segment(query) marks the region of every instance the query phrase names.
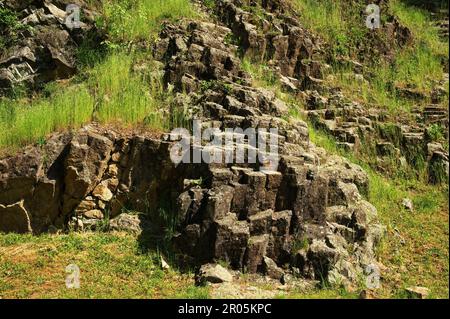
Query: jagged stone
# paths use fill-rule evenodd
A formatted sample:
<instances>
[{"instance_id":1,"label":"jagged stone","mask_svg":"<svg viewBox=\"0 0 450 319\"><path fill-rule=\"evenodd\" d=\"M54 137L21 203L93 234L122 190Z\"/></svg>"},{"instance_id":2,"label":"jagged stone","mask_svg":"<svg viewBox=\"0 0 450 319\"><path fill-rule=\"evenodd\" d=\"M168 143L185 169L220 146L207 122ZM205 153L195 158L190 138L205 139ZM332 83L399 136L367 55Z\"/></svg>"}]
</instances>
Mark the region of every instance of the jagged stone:
<instances>
[{"instance_id":1,"label":"jagged stone","mask_svg":"<svg viewBox=\"0 0 450 319\"><path fill-rule=\"evenodd\" d=\"M248 241L248 246L246 251L245 260L245 266L246 270L250 273L256 273L262 265L264 256L265 256L267 248L269 241L269 235L266 234L258 236L251 236Z\"/></svg>"},{"instance_id":2,"label":"jagged stone","mask_svg":"<svg viewBox=\"0 0 450 319\"><path fill-rule=\"evenodd\" d=\"M404 198L402 201L402 204L405 209L411 211L413 211L413 205L412 201L408 198Z\"/></svg>"},{"instance_id":3,"label":"jagged stone","mask_svg":"<svg viewBox=\"0 0 450 319\"><path fill-rule=\"evenodd\" d=\"M97 210L93 210L85 211L83 214L83 216L89 219L103 219L104 217L104 216L101 210L95 209Z\"/></svg>"},{"instance_id":4,"label":"jagged stone","mask_svg":"<svg viewBox=\"0 0 450 319\"><path fill-rule=\"evenodd\" d=\"M272 225L273 210L269 209L270 210L263 211L248 217L250 230L251 235L260 235L269 233L271 229Z\"/></svg>"},{"instance_id":5,"label":"jagged stone","mask_svg":"<svg viewBox=\"0 0 450 319\"><path fill-rule=\"evenodd\" d=\"M96 203L92 200L82 200L79 205L76 207L75 212L76 213L82 213L87 211L92 210L96 207Z\"/></svg>"},{"instance_id":6,"label":"jagged stone","mask_svg":"<svg viewBox=\"0 0 450 319\"><path fill-rule=\"evenodd\" d=\"M246 211L249 216L254 214L261 210L261 201L265 198L265 194L266 176L264 173L260 172L246 171L244 174L244 182L247 186L247 192L245 198Z\"/></svg>"},{"instance_id":7,"label":"jagged stone","mask_svg":"<svg viewBox=\"0 0 450 319\"><path fill-rule=\"evenodd\" d=\"M361 198L358 189L356 185L352 183L345 183L338 181L337 185L332 184L332 188L331 186L328 198L328 202L330 206L341 205L350 205L360 200Z\"/></svg>"},{"instance_id":8,"label":"jagged stone","mask_svg":"<svg viewBox=\"0 0 450 319\"><path fill-rule=\"evenodd\" d=\"M406 291L410 297L410 298L417 299L425 299L428 297L429 293L430 290L428 288L424 287L414 286L416 287L410 287L406 288Z\"/></svg>"},{"instance_id":9,"label":"jagged stone","mask_svg":"<svg viewBox=\"0 0 450 319\"><path fill-rule=\"evenodd\" d=\"M111 191L105 184L101 183L95 187L92 193L92 195L103 201L107 202L111 200L113 196L113 194Z\"/></svg>"},{"instance_id":10,"label":"jagged stone","mask_svg":"<svg viewBox=\"0 0 450 319\"><path fill-rule=\"evenodd\" d=\"M321 280L321 278L327 278L329 272L332 268L335 263L337 256L336 250L333 249L327 246L324 241L313 240L308 250L307 254L308 262L310 262L312 267L314 271L314 275L316 279Z\"/></svg>"},{"instance_id":11,"label":"jagged stone","mask_svg":"<svg viewBox=\"0 0 450 319\"><path fill-rule=\"evenodd\" d=\"M238 221L234 214L231 213L222 219L216 221L214 227L214 258L218 260L223 260L229 262L232 267L237 268L242 268L244 264L244 257L249 237L250 236L248 223L244 221Z\"/></svg>"},{"instance_id":12,"label":"jagged stone","mask_svg":"<svg viewBox=\"0 0 450 319\"><path fill-rule=\"evenodd\" d=\"M135 234L140 234L142 231L142 227L141 225L142 223L139 217L140 216L123 213L117 217L111 220L110 219L109 227L111 230L120 231L124 231L129 232Z\"/></svg>"},{"instance_id":13,"label":"jagged stone","mask_svg":"<svg viewBox=\"0 0 450 319\"><path fill-rule=\"evenodd\" d=\"M187 218L188 211L191 205L192 201L191 194L187 191L185 192L184 192L178 196L176 204L177 208L177 215L179 220L184 222Z\"/></svg>"},{"instance_id":14,"label":"jagged stone","mask_svg":"<svg viewBox=\"0 0 450 319\"><path fill-rule=\"evenodd\" d=\"M292 215L292 212L288 210L284 211L282 211L273 213L272 218L272 234L277 237L284 237L289 235L290 228Z\"/></svg>"},{"instance_id":15,"label":"jagged stone","mask_svg":"<svg viewBox=\"0 0 450 319\"><path fill-rule=\"evenodd\" d=\"M101 38L99 33L95 31L94 24L90 11L86 9L86 23L80 21L78 32L74 32L65 23L66 12L64 3L50 3L42 1L35 4L31 7L23 1L18 1L19 4L5 3L5 5L16 12L22 25L34 30L30 33L27 28L20 29L18 39L9 44L7 50L3 50L0 62L0 92L8 91L20 86L27 86L33 89L39 88L44 83L73 76L76 72L76 47L89 34L93 37Z\"/></svg>"},{"instance_id":16,"label":"jagged stone","mask_svg":"<svg viewBox=\"0 0 450 319\"><path fill-rule=\"evenodd\" d=\"M207 217L211 220L218 220L226 216L230 211L231 205L233 198L233 189L231 186L224 185L214 188L207 193L208 198L207 199L207 205L206 209Z\"/></svg>"},{"instance_id":17,"label":"jagged stone","mask_svg":"<svg viewBox=\"0 0 450 319\"><path fill-rule=\"evenodd\" d=\"M269 277L277 280L281 280L284 275L284 274L283 270L279 267L277 265L273 260L268 257L264 257L263 260L263 265L264 273L268 275Z\"/></svg>"},{"instance_id":18,"label":"jagged stone","mask_svg":"<svg viewBox=\"0 0 450 319\"><path fill-rule=\"evenodd\" d=\"M448 154L440 152L434 152L429 161L428 170L429 182L433 184L439 184L448 181L449 171L449 163Z\"/></svg>"},{"instance_id":19,"label":"jagged stone","mask_svg":"<svg viewBox=\"0 0 450 319\"><path fill-rule=\"evenodd\" d=\"M107 168L107 164L110 158L110 154L113 147L113 142L106 137L93 132L87 131L75 137L70 143L70 147L65 162L66 171L65 182L65 196L72 200L65 201L67 203L63 209L66 214L70 212L76 206L76 202L80 200L93 190L95 185L99 183L102 176Z\"/></svg>"},{"instance_id":20,"label":"jagged stone","mask_svg":"<svg viewBox=\"0 0 450 319\"><path fill-rule=\"evenodd\" d=\"M206 264L201 266L196 276L196 285L203 285L207 283L216 283L233 282L233 275L225 268L218 264Z\"/></svg>"},{"instance_id":21,"label":"jagged stone","mask_svg":"<svg viewBox=\"0 0 450 319\"><path fill-rule=\"evenodd\" d=\"M5 206L0 204L0 231L5 232L28 233L32 231L31 229L30 220L28 213L24 207L23 201L10 205Z\"/></svg>"}]
</instances>

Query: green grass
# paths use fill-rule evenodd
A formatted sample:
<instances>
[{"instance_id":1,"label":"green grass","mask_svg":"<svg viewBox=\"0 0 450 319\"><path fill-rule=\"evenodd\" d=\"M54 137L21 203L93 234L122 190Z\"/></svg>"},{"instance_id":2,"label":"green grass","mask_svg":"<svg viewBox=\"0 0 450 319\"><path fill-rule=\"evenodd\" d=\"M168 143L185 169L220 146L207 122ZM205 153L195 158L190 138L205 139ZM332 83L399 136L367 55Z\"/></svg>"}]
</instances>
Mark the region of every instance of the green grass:
<instances>
[{"instance_id":1,"label":"green grass","mask_svg":"<svg viewBox=\"0 0 450 319\"><path fill-rule=\"evenodd\" d=\"M180 272L174 264L169 270L162 270L159 265L160 254L156 251L143 251L139 243L140 239L125 233L111 233L89 232L54 235L45 234L38 236L14 234L0 234L0 297L5 299L12 298L141 298L184 298L201 299L210 298L212 293L208 287L195 286L193 272ZM279 291L277 298L357 298L357 292L349 292L339 289L309 287L305 290L296 288L285 291ZM76 264L80 269L80 289L67 289L65 285L66 267L70 264ZM278 292L274 286L247 280L244 273L236 284L236 287L253 286L265 290ZM221 298L236 296L224 294ZM229 267L224 262L218 261L224 266ZM170 261L167 255L164 260Z\"/></svg>"},{"instance_id":2,"label":"green grass","mask_svg":"<svg viewBox=\"0 0 450 319\"><path fill-rule=\"evenodd\" d=\"M170 270L162 270L159 265L160 254L156 251L143 251L136 237L125 233L112 233L90 232L88 233L73 233L58 235L42 235L38 236L14 234L0 234L0 297L5 299L12 298L138 298L181 298L204 299L214 296L208 286L195 286L193 272L180 272L174 264ZM260 283L247 279L244 273L236 283L236 288L244 286L252 286L279 294L274 298L357 298L357 292L348 292L343 289L321 289L312 286L305 289L292 288L287 291L278 291L272 284ZM80 269L80 289L67 289L65 285L66 274L65 269L69 264L76 264ZM219 298L232 298L236 296L225 294ZM223 261L218 261L222 265L228 267ZM164 260L171 261L166 255Z\"/></svg>"},{"instance_id":3,"label":"green grass","mask_svg":"<svg viewBox=\"0 0 450 319\"><path fill-rule=\"evenodd\" d=\"M88 79L79 84L71 83L65 86L61 85L52 85L50 91L50 98L42 97L29 100L0 100L0 128L3 132L0 136L0 148L17 146L32 143L44 139L47 134L54 131L79 127L94 120L100 123L117 123L121 125L127 125L142 122L145 118L147 126L156 129L162 129L168 125L160 110L164 107L165 99L160 76L152 74L153 69L152 60L146 60L147 68L140 72L135 72L131 69L138 56L119 51L110 55L104 60L82 75Z\"/></svg>"},{"instance_id":4,"label":"green grass","mask_svg":"<svg viewBox=\"0 0 450 319\"><path fill-rule=\"evenodd\" d=\"M5 298L196 298L205 298L209 296L208 288L202 287L196 287L191 273L182 274L174 268L167 270L161 270L157 262L159 255L155 252L145 253L141 252L135 237L122 233L109 234L105 233L71 233L66 235L43 235L39 236L8 234L0 234L0 297ZM80 289L67 289L65 285L66 274L65 269L68 264L76 264L80 269Z\"/></svg>"},{"instance_id":5,"label":"green grass","mask_svg":"<svg viewBox=\"0 0 450 319\"><path fill-rule=\"evenodd\" d=\"M134 41L147 40L151 37L155 37L161 26L162 20L168 20L175 21L183 17L193 17L198 14L193 10L189 0L102 0L102 17L97 23L106 30L109 36L109 41L117 43L124 43L130 41Z\"/></svg>"},{"instance_id":6,"label":"green grass","mask_svg":"<svg viewBox=\"0 0 450 319\"><path fill-rule=\"evenodd\" d=\"M305 26L311 29L322 36L329 46L332 56L347 55L354 55L354 49L357 43L363 40L367 30L363 19L359 19L355 22L355 18L359 16L359 10L364 8L358 5L350 4L346 1L324 0L319 1L309 0L291 0L301 16L301 23Z\"/></svg>"},{"instance_id":7,"label":"green grass","mask_svg":"<svg viewBox=\"0 0 450 319\"><path fill-rule=\"evenodd\" d=\"M242 69L250 75L252 79L252 86L256 88L263 88L269 90L273 92L277 98L283 101L290 106L290 115L297 116L299 100L295 97L285 92L284 91L280 82L277 76L268 66L263 63L257 63L248 58L244 57L241 62Z\"/></svg>"},{"instance_id":8,"label":"green grass","mask_svg":"<svg viewBox=\"0 0 450 319\"><path fill-rule=\"evenodd\" d=\"M428 12L419 8L410 6L399 0L390 0L390 9L395 16L399 19L401 23L408 27L411 31L417 42L423 42L436 56L448 56L449 49L447 44L439 40L437 29L433 27L433 23Z\"/></svg>"},{"instance_id":9,"label":"green grass","mask_svg":"<svg viewBox=\"0 0 450 319\"><path fill-rule=\"evenodd\" d=\"M77 127L83 123L88 122L91 118L94 104L94 100L84 85L77 85L65 89L48 99L37 100L33 100L29 103L22 103L21 101L7 100L0 100L0 129L2 133L0 136L0 147L4 147L33 142L43 137L50 132L60 129L72 128Z\"/></svg>"},{"instance_id":10,"label":"green grass","mask_svg":"<svg viewBox=\"0 0 450 319\"><path fill-rule=\"evenodd\" d=\"M448 59L448 44L439 39L437 29L433 26L429 13L416 7L409 6L398 0L389 1L389 12L396 16L400 22L411 30L413 38L412 43L402 48L394 48L395 57L393 63L380 58L371 64L366 62L367 68L363 74L368 83L361 83L355 79L347 76L351 70L331 61L333 68L332 73L334 77L328 83L342 88L347 96L364 103L370 103L394 113L400 111L409 112L416 102L402 97L398 95L396 88L410 88L420 93L429 94L436 82L442 80L443 74L442 59ZM359 13L363 8L362 4L350 4L345 1L337 1L325 0L321 1L301 0L293 0L305 26L313 30L326 41L330 57L335 59L339 56L346 56L358 60L359 50L375 50L368 41L368 30L365 26L363 17ZM387 13L381 12L382 24ZM393 39L385 39L381 41L389 42ZM429 99L425 99L425 103L429 103Z\"/></svg>"},{"instance_id":11,"label":"green grass","mask_svg":"<svg viewBox=\"0 0 450 319\"><path fill-rule=\"evenodd\" d=\"M188 0L106 0L95 3L103 18L97 21L98 26L106 33L106 42L99 46L89 38L79 48L78 56L80 63L79 75L67 82L50 84L37 96L30 98L19 92L15 98L0 98L0 149L12 148L45 140L46 135L57 130L77 128L92 121L125 125L143 124L149 128L159 130L166 129L172 126L174 121L180 122L183 115L176 112L168 112L170 101L170 92L163 89L161 75L149 52L145 50L131 49L126 43L136 41L145 41L150 44L161 28L161 23L166 20L173 21L178 19L196 16Z\"/></svg>"},{"instance_id":12,"label":"green grass","mask_svg":"<svg viewBox=\"0 0 450 319\"><path fill-rule=\"evenodd\" d=\"M151 60L144 61L145 65L145 69L140 73L131 71L137 55L129 55L125 53L117 53L108 57L105 61L89 72L90 76L88 82L92 92L97 96L97 103L94 115L94 119L102 123L116 121L130 124L142 121L145 117L153 114L153 122L149 123L153 127L163 128L162 116L157 116L157 111L163 102L162 95L163 89L160 76L152 74L155 68Z\"/></svg>"},{"instance_id":13,"label":"green grass","mask_svg":"<svg viewBox=\"0 0 450 319\"><path fill-rule=\"evenodd\" d=\"M279 299L358 299L359 295L357 292L350 292L343 289L339 289L326 288L322 289L313 289L309 291L297 291L299 292L292 291L285 295L280 295L276 297Z\"/></svg>"},{"instance_id":14,"label":"green grass","mask_svg":"<svg viewBox=\"0 0 450 319\"><path fill-rule=\"evenodd\" d=\"M248 73L252 77L253 81L253 85L256 87L263 87L268 88L274 90L278 94L282 93L277 75L267 66L262 63L253 63L249 58L244 58L241 65L243 70Z\"/></svg>"},{"instance_id":15,"label":"green grass","mask_svg":"<svg viewBox=\"0 0 450 319\"><path fill-rule=\"evenodd\" d=\"M388 268L385 278L386 283L380 293L381 296L388 296L403 297L404 288L412 286L424 286L429 288L431 292L431 298L449 298L449 286L448 282L449 272L449 236L448 188L438 189L423 185L408 186L405 181L390 181L371 174L371 189L370 200L377 207L381 221L388 226L388 232L386 237L379 248L378 254L380 259ZM413 212L404 210L401 206L401 200L406 197L412 199L414 206Z\"/></svg>"},{"instance_id":16,"label":"green grass","mask_svg":"<svg viewBox=\"0 0 450 319\"><path fill-rule=\"evenodd\" d=\"M0 8L0 54L4 49L8 49L18 38L18 33L23 30L25 30L25 27L19 23L19 20L16 13L6 8Z\"/></svg>"}]
</instances>

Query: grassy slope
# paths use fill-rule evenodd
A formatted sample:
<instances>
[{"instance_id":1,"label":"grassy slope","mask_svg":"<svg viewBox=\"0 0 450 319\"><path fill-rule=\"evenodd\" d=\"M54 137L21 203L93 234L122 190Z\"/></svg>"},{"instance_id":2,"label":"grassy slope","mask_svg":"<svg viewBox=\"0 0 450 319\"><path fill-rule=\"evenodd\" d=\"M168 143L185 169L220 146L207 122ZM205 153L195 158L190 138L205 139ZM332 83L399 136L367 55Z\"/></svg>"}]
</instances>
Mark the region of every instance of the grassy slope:
<instances>
[{"instance_id":1,"label":"grassy slope","mask_svg":"<svg viewBox=\"0 0 450 319\"><path fill-rule=\"evenodd\" d=\"M391 63L382 59L377 61L365 71L364 77L368 82L363 84L354 78L346 76L349 70L341 66L333 65L332 76L328 80L329 84L341 87L347 94L353 96L362 103L370 103L386 109L393 113L400 111L409 111L416 103L397 95L393 87L409 87L420 92L427 93L435 86L435 82L443 79L443 69L441 65L441 57L448 57L449 52L448 45L440 40L428 13L418 8L405 5L401 0L391 0L389 4L389 13L395 15L401 23L411 30L413 38L413 43L401 49L397 49L395 61ZM367 39L371 31L365 27L364 21L355 18L359 17L364 8L350 5L345 1L324 0L319 2L310 0L291 0L300 13L304 25L318 33L327 43L333 57L344 56L358 60L357 54L360 48L368 45ZM381 11L381 21L387 16Z\"/></svg>"},{"instance_id":2,"label":"grassy slope","mask_svg":"<svg viewBox=\"0 0 450 319\"><path fill-rule=\"evenodd\" d=\"M370 191L368 200L377 208L382 223L387 226L387 233L378 251L379 261L388 268L382 275L383 280L382 289L376 292L376 296L386 298L393 297L398 298L405 297L404 288L412 286L424 286L431 289L431 297L440 298L449 298L449 232L448 185L438 186L428 186L424 179L410 179L399 173L396 178L387 178L374 171L367 163L367 158L345 152L336 145L335 141L324 133L315 129L309 124L311 141L327 150L331 154L341 155L362 166L369 175L370 183ZM298 101L290 95L282 92L279 85L262 65L254 65L244 60L244 68L255 78L254 85L261 86L275 91L277 96L291 105L291 116L300 117ZM350 292L340 289L329 289L310 294L291 292L288 297L298 298L315 297L325 298L334 297L349 298L357 296L357 292ZM404 198L412 199L414 206L414 212L407 211L401 206Z\"/></svg>"},{"instance_id":3,"label":"grassy slope","mask_svg":"<svg viewBox=\"0 0 450 319\"><path fill-rule=\"evenodd\" d=\"M404 287L420 285L430 288L432 297L449 298L449 229L448 184L440 187L428 186L424 181L398 177L388 178L379 175L366 165L368 159L348 154L337 148L333 140L324 134L311 129L311 139L318 145L323 147L332 153L338 153L363 166L370 176L370 201L377 207L381 221L388 227L388 233L378 251L379 259L388 268L383 275L383 288L376 294L381 297L405 297ZM401 87L410 87L426 93L433 88L435 82L443 78L443 69L440 62L442 57L448 57L448 44L440 40L427 12L405 4L399 0L392 0L389 7L390 12L412 31L413 43L397 51L394 65L390 65L382 62L369 68L370 76L365 76L369 83L361 85L343 76L347 70L334 68L331 84L341 87L347 96L364 103L371 103L389 110L393 114L404 111L408 112L415 103L401 98L387 86L388 82ZM360 21L355 21L350 18L342 19L347 12L342 11L343 1L327 1L293 0L299 7L305 24L317 32L339 52L350 55L352 46L366 30L361 30ZM412 199L415 207L413 212L406 211L401 205L403 197ZM448 93L448 81L445 87ZM448 99L444 106L448 106Z\"/></svg>"},{"instance_id":4,"label":"grassy slope","mask_svg":"<svg viewBox=\"0 0 450 319\"><path fill-rule=\"evenodd\" d=\"M135 2L128 0L103 0L93 2L102 14L96 23L107 35L107 40L100 45L105 54L99 54L97 45L93 50L81 45L79 55L79 76L59 84L50 83L40 95L31 99L23 97L19 92L16 97L0 100L0 148L15 147L26 144L45 141L45 137L48 133L63 129L79 127L91 121L105 123L114 122L127 125L145 122L148 127L159 129L166 128L170 125L171 118L161 112L161 105L167 103L168 97L161 84L161 75L154 72L156 68L147 53L133 49L133 43L153 41L161 27L162 20L177 20L181 18L197 16L190 4L189 0L167 0L163 1L143 0ZM140 71L132 71L132 65L140 65Z\"/></svg>"},{"instance_id":5,"label":"grassy slope","mask_svg":"<svg viewBox=\"0 0 450 319\"><path fill-rule=\"evenodd\" d=\"M387 267L382 276L382 288L376 292L377 297L388 298L401 298L406 297L404 288L412 286L425 286L431 290L430 298L449 298L449 232L448 185L439 187L427 185L420 181L397 178L389 179L375 172L362 161L338 148L333 140L326 135L311 128L310 133L311 140L331 153L343 155L352 161L364 167L369 176L370 183L369 196L368 200L377 208L380 220L387 226L387 233L377 252L379 261ZM414 208L413 212L405 210L402 206L403 198L410 198L413 202Z\"/></svg>"},{"instance_id":6,"label":"grassy slope","mask_svg":"<svg viewBox=\"0 0 450 319\"><path fill-rule=\"evenodd\" d=\"M158 253L141 253L136 238L130 235L122 233L88 233L82 234L72 233L67 235L49 235L35 236L10 234L6 235L0 235L0 298L208 298L208 288L195 287L192 274L181 274L175 270L162 271L158 264ZM76 264L80 269L80 289L67 289L65 285L66 267L70 264Z\"/></svg>"},{"instance_id":7,"label":"grassy slope","mask_svg":"<svg viewBox=\"0 0 450 319\"><path fill-rule=\"evenodd\" d=\"M194 287L191 276L179 274L175 271L164 273L154 265L155 254L142 254L136 246L135 238L129 235L90 233L92 234L46 235L38 237L14 235L0 235L0 297L208 297L207 290ZM163 18L177 18L194 15L185 0L158 1L160 6L154 6L154 1L140 1L146 8L138 12L131 10L126 16L117 14L123 7L111 9L119 1L103 1L106 7L104 12L109 18L106 28L111 36L108 45L109 52L108 57L100 61L86 54L85 77L71 80L62 91L59 85L50 89L50 98L38 98L30 105L29 101L17 100L0 101L0 127L4 133L0 137L0 147L27 143L42 139L48 132L72 126L76 127L92 119L93 107L97 108L95 118L101 121L118 121L132 124L143 120L165 97L160 95L160 85L147 76L136 75L130 71L131 62L141 59L138 53L130 55L124 53L120 43L140 40L150 34L155 34L159 23L147 24L147 17L154 17L156 22ZM427 186L423 183L402 179L389 180L370 170L363 161L348 154L342 154L367 168L371 180L370 201L377 207L381 219L388 228L388 234L378 252L380 260L388 269L383 275L383 288L376 293L380 297L404 297L403 287L411 285L424 285L431 289L432 297L448 297L449 254L448 229L448 188L438 188ZM245 61L244 67L253 74L258 85L268 86L275 91L279 97L291 103L295 102L295 98L281 92L274 78L261 66L255 66ZM348 292L342 289L327 289L308 292L292 291L280 297L297 298L355 298L358 292ZM372 81L365 96L395 109L401 103L382 86L378 86ZM80 290L67 290L64 285L65 266L73 262L78 263L82 271L82 286ZM402 20L418 24L419 35L427 33L428 23L423 14L410 8L394 8ZM311 140L333 153L342 153L328 137L311 129ZM388 77L397 76L397 70L416 69L407 65L411 63L406 52L405 58L396 69L385 71ZM404 196L413 199L415 212L407 212L400 206ZM328 21L333 24L336 19L322 18L320 23L311 18L312 28ZM440 45L434 49L436 38L429 37L427 46L442 53ZM164 120L155 116L151 126L164 126ZM319 15L324 12L320 6L309 12ZM149 83L154 83L150 94L144 94ZM409 79L408 74L404 72L397 79ZM422 67L427 57L418 62ZM422 78L418 77L411 80L415 83ZM352 95L351 87L350 83L347 90ZM346 89L345 82L338 83ZM131 17L138 17L136 24ZM293 115L298 116L298 112L292 111ZM331 13L337 16L340 11ZM306 0L297 0L306 4Z\"/></svg>"}]
</instances>

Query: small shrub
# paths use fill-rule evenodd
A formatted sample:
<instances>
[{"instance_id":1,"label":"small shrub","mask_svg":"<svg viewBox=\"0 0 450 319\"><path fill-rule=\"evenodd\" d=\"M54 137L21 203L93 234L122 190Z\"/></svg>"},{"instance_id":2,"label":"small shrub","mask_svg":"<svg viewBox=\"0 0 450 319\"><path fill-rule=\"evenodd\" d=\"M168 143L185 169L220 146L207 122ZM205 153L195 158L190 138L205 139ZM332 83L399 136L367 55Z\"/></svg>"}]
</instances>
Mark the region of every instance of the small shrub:
<instances>
[{"instance_id":1,"label":"small shrub","mask_svg":"<svg viewBox=\"0 0 450 319\"><path fill-rule=\"evenodd\" d=\"M216 5L215 0L204 0L203 2L206 7L210 9L214 9Z\"/></svg>"},{"instance_id":2,"label":"small shrub","mask_svg":"<svg viewBox=\"0 0 450 319\"><path fill-rule=\"evenodd\" d=\"M26 28L25 26L20 24L18 18L14 12L6 8L0 8L0 52L9 46L17 40L18 33Z\"/></svg>"},{"instance_id":3,"label":"small shrub","mask_svg":"<svg viewBox=\"0 0 450 319\"><path fill-rule=\"evenodd\" d=\"M433 141L438 141L443 139L444 137L444 129L438 124L432 124L431 126L427 128L427 134L430 140Z\"/></svg>"},{"instance_id":4,"label":"small shrub","mask_svg":"<svg viewBox=\"0 0 450 319\"><path fill-rule=\"evenodd\" d=\"M299 251L300 250L307 250L309 246L309 242L307 238L303 237L299 237L294 240L292 247L292 251L295 252Z\"/></svg>"}]
</instances>

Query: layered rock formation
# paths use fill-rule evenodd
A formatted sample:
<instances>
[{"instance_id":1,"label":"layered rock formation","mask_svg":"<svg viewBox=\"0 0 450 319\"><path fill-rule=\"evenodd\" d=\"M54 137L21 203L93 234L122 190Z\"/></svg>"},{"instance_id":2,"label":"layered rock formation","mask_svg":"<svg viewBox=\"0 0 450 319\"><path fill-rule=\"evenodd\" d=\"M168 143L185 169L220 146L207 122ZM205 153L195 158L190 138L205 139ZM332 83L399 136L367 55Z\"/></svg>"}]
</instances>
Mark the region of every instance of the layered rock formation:
<instances>
[{"instance_id":1,"label":"layered rock formation","mask_svg":"<svg viewBox=\"0 0 450 319\"><path fill-rule=\"evenodd\" d=\"M262 159L272 151L255 146L259 161L252 163L181 163L177 166L171 159L172 146L180 139L174 134L165 134L161 137L126 134L92 125L75 132L55 134L42 147L28 147L18 155L0 160L0 231L37 232L72 226L78 229L92 228L107 215L113 218L130 209L147 213L151 217L157 215L161 207L177 222L176 233L172 240L175 248L187 261L197 263L225 261L233 268L250 272L263 272L280 280L287 271L308 278L355 282L366 266L374 262L374 247L384 231L378 221L376 209L362 197L368 193L368 177L361 168L338 156L331 156L310 142L306 122L287 117L288 107L270 91L251 87L251 78L241 69L236 46L227 43L226 38L233 31L223 26L204 22L188 22L165 26L153 55L163 63L165 84L177 94L170 109L174 112L188 109L187 118L202 120L203 128L217 128L213 135L223 137L225 128L277 128L275 137L279 159L275 170ZM233 132L231 150L236 150L242 144L248 145L248 137ZM208 154L222 148L196 144L192 140L190 146Z\"/></svg>"},{"instance_id":2,"label":"layered rock formation","mask_svg":"<svg viewBox=\"0 0 450 319\"><path fill-rule=\"evenodd\" d=\"M326 63L329 59L322 43L318 38L302 27L301 20L286 1L254 1L218 0L215 6L215 13L221 21L229 27L240 48L240 54L258 61L264 61L278 77L283 89L305 100L306 108L305 115L315 127L324 131L337 141L338 145L351 152L359 152L362 146L376 158L375 168L383 172L389 171L393 167L406 169L419 170L425 166L430 183L439 184L447 181L449 172L449 155L442 145L431 138L429 131L433 125L443 129L443 134L448 140L448 110L440 103L448 97L444 88L448 80L448 74L428 97L411 89L398 88L400 95L419 100L429 99L434 103L414 112L414 118L406 114L391 115L377 107L371 107L349 100L338 89L328 87L323 79L329 67ZM372 56L385 59L391 59L395 48L404 46L411 42L411 32L397 21L395 17L389 16L383 27L383 33L390 42L382 41L380 33L373 33L367 40L366 46L376 51L366 54L361 53L361 57ZM347 66L355 71L350 75L364 83L363 71L364 64L349 59L338 59L338 62ZM383 8L388 6L382 1L378 4ZM443 61L447 66L449 61Z\"/></svg>"},{"instance_id":3,"label":"layered rock formation","mask_svg":"<svg viewBox=\"0 0 450 319\"><path fill-rule=\"evenodd\" d=\"M337 145L351 152L359 152L363 147L365 152L371 150L376 159L376 168L382 171L389 171L393 164L404 169L410 168L419 170L424 166L428 175L429 182L435 184L444 183L448 180L449 164L449 154L440 143L434 141L429 131L432 125L443 130L442 134L448 137L448 109L435 105L428 105L423 111L418 109L413 119L407 116L397 116L395 121L387 113L375 108L368 109L357 103L346 101L342 94L332 93L328 98L323 96L316 91L309 91L308 96L308 103L306 113L312 124L335 138Z\"/></svg>"},{"instance_id":4,"label":"layered rock formation","mask_svg":"<svg viewBox=\"0 0 450 319\"><path fill-rule=\"evenodd\" d=\"M299 23L299 18L288 2L278 1L263 1L262 2L218 0L215 6L215 12L218 17L231 31L234 38L239 45L240 53L258 62L267 61L268 66L280 75L283 83L288 89L297 90L302 90L316 86L323 77L323 64L320 60L323 54L319 39L313 35Z\"/></svg>"}]
</instances>

